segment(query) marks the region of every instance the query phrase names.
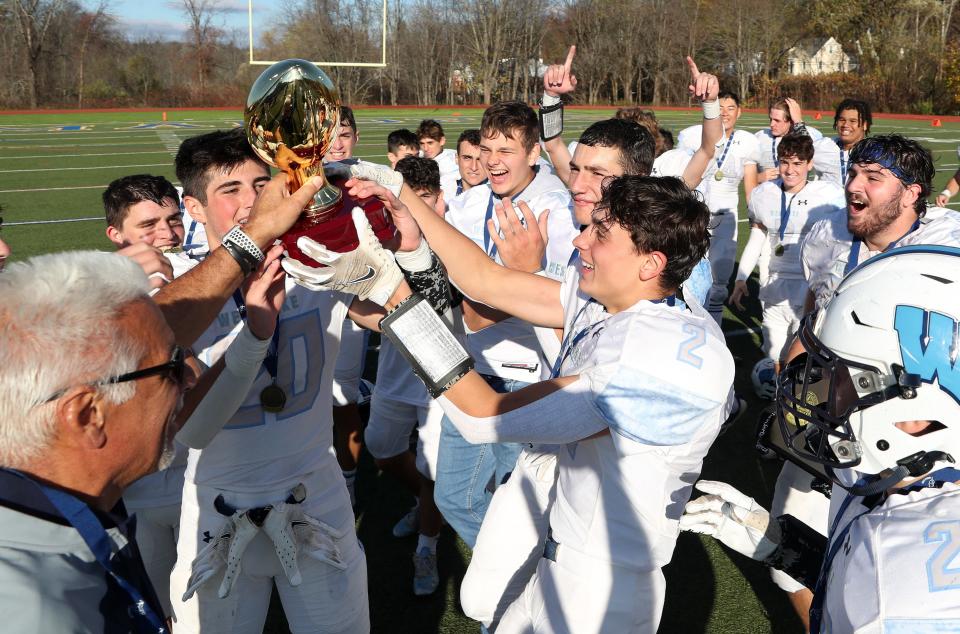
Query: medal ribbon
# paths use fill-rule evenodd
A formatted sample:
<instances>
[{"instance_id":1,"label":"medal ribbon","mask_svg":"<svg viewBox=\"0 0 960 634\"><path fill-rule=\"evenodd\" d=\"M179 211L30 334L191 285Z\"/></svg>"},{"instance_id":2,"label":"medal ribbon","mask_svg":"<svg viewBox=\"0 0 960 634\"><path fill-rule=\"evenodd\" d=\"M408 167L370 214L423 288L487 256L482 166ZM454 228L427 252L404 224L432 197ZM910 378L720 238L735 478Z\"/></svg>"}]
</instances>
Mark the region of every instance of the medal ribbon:
<instances>
[{"instance_id":1,"label":"medal ribbon","mask_svg":"<svg viewBox=\"0 0 960 634\"><path fill-rule=\"evenodd\" d=\"M834 140L838 147L839 151L839 155L841 178L841 186L844 186L846 182L847 170L847 164L846 160L844 156L844 149L841 141L838 136Z\"/></svg>"},{"instance_id":2,"label":"medal ribbon","mask_svg":"<svg viewBox=\"0 0 960 634\"><path fill-rule=\"evenodd\" d=\"M721 157L717 161L717 171L720 171L724 162L731 145L734 135L734 131L731 131L730 135L726 143L723 151Z\"/></svg>"},{"instance_id":3,"label":"medal ribbon","mask_svg":"<svg viewBox=\"0 0 960 634\"><path fill-rule=\"evenodd\" d=\"M263 361L263 365L269 374L274 385L277 383L278 371L279 342L280 328L279 314L268 352ZM239 289L234 291L232 297L241 320L246 321L246 306L242 295Z\"/></svg>"},{"instance_id":4,"label":"medal ribbon","mask_svg":"<svg viewBox=\"0 0 960 634\"><path fill-rule=\"evenodd\" d=\"M555 378L559 377L562 364L580 342L592 331L596 328L595 335L598 335L605 325L605 320L600 321L589 324L573 335L572 340L570 336L574 331L576 325L590 305L597 303L595 299L592 298L580 309L571 325L571 329L564 339L560 351L552 369L551 378ZM676 295L670 295L659 300L648 300L652 303L656 304L665 303L669 306L675 306L677 299Z\"/></svg>"},{"instance_id":5,"label":"medal ribbon","mask_svg":"<svg viewBox=\"0 0 960 634\"><path fill-rule=\"evenodd\" d=\"M789 221L791 211L792 203L796 197L800 192L793 194L790 199L789 203L786 202L786 194L781 183L781 203L780 224L778 232L781 246L784 238L786 227Z\"/></svg>"},{"instance_id":6,"label":"medal ribbon","mask_svg":"<svg viewBox=\"0 0 960 634\"><path fill-rule=\"evenodd\" d=\"M844 276L848 275L858 264L861 240L857 238L853 238L847 262L844 269ZM899 242L918 229L920 225L920 220L918 219L907 232L889 244L880 253L884 253L897 246Z\"/></svg>"},{"instance_id":7,"label":"medal ribbon","mask_svg":"<svg viewBox=\"0 0 960 634\"><path fill-rule=\"evenodd\" d=\"M774 168L779 166L779 162L777 154L777 137L772 137L771 133L772 142L771 149Z\"/></svg>"}]
</instances>

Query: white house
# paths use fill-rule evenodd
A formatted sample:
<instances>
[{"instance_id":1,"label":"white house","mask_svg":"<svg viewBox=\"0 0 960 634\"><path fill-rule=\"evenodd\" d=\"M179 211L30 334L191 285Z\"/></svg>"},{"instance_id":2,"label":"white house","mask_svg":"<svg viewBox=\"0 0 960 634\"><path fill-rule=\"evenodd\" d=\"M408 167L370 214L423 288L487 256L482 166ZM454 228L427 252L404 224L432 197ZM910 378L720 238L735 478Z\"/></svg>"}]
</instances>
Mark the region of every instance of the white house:
<instances>
[{"instance_id":1,"label":"white house","mask_svg":"<svg viewBox=\"0 0 960 634\"><path fill-rule=\"evenodd\" d=\"M787 73L793 75L816 75L835 72L847 72L853 70L856 66L851 57L844 52L841 45L832 37L804 41L788 50L787 55Z\"/></svg>"}]
</instances>

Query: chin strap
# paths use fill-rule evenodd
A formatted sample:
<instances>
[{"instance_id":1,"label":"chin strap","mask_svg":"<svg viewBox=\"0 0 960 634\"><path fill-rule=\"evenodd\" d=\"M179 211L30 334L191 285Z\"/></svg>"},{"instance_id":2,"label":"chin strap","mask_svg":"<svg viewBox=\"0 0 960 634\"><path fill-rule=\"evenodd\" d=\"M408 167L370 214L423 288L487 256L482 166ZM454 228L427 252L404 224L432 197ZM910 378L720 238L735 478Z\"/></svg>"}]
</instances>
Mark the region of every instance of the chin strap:
<instances>
[{"instance_id":1,"label":"chin strap","mask_svg":"<svg viewBox=\"0 0 960 634\"><path fill-rule=\"evenodd\" d=\"M855 496L867 497L881 493L893 487L908 477L918 477L931 472L937 462L956 463L952 455L941 451L925 452L921 451L901 459L897 463L897 467L887 475L876 479L861 480L846 489ZM939 470L935 473L949 470L960 474L955 469Z\"/></svg>"}]
</instances>

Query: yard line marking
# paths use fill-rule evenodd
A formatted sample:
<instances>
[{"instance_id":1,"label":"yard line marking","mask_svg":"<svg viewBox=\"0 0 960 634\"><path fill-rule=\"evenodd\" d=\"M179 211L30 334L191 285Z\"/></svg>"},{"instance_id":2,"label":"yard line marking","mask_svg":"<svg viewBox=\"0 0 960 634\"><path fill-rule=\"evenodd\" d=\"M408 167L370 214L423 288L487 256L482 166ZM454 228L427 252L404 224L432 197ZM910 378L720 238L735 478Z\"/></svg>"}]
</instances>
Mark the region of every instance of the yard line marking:
<instances>
[{"instance_id":1,"label":"yard line marking","mask_svg":"<svg viewBox=\"0 0 960 634\"><path fill-rule=\"evenodd\" d=\"M57 191L68 190L91 189L106 189L107 185L95 185L91 186L83 186L61 187L40 188L28 189L20 189L0 190L0 194L5 193L27 193L36 192Z\"/></svg>"},{"instance_id":2,"label":"yard line marking","mask_svg":"<svg viewBox=\"0 0 960 634\"><path fill-rule=\"evenodd\" d=\"M150 167L169 167L170 163L161 163L159 164L145 164L123 165L105 166L83 167L69 167L47 168L7 170L0 170L0 175L15 173L41 172L60 171L94 170L101 169L110 169Z\"/></svg>"},{"instance_id":3,"label":"yard line marking","mask_svg":"<svg viewBox=\"0 0 960 634\"><path fill-rule=\"evenodd\" d=\"M56 158L77 158L88 157L111 156L137 155L150 154L165 154L168 150L149 150L151 151L129 152L88 153L76 154L58 154L19 156L0 156L0 160L14 160L33 159Z\"/></svg>"},{"instance_id":4,"label":"yard line marking","mask_svg":"<svg viewBox=\"0 0 960 634\"><path fill-rule=\"evenodd\" d=\"M17 221L19 222L4 222L4 226L40 225L51 224L67 223L89 221L103 221L103 216L98 217L93 217L79 218L55 220Z\"/></svg>"},{"instance_id":5,"label":"yard line marking","mask_svg":"<svg viewBox=\"0 0 960 634\"><path fill-rule=\"evenodd\" d=\"M179 149L181 141L178 135L171 129L158 129L156 132L161 141L170 155L175 157Z\"/></svg>"}]
</instances>

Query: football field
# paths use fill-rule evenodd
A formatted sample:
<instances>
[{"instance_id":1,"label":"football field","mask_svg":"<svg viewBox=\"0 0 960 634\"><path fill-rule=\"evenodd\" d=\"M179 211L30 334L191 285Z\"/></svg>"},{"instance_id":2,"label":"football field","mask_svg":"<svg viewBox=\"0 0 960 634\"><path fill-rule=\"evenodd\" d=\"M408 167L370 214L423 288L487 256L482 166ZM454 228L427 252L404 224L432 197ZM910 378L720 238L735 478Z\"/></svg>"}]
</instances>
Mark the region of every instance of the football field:
<instances>
[{"instance_id":1,"label":"football field","mask_svg":"<svg viewBox=\"0 0 960 634\"><path fill-rule=\"evenodd\" d=\"M0 115L0 204L3 208L2 238L13 248L13 261L39 254L72 249L113 249L105 236L101 194L109 182L121 176L139 173L164 175L176 184L172 160L181 141L196 134L243 125L241 111L180 111L148 112ZM394 539L389 530L413 502L392 479L379 474L367 455L358 478L359 498L357 529L367 554L372 626L374 632L477 632L479 627L461 614L457 599L460 583L469 561L469 551L445 528L439 547L441 588L434 596L419 600L413 596L411 555L417 538ZM712 539L682 533L672 563L665 569L668 585L661 632L799 632L801 628L784 595L773 585L765 568L717 545ZM763 404L754 397L749 372L759 357L760 310L755 276L744 313L727 311L723 325L737 364L736 392L748 399L750 409L737 426L714 443L701 477L728 481L768 507L780 463L760 460L753 446L754 421ZM354 155L365 160L386 163L386 134L398 128L415 129L422 118L437 118L445 128L448 148L453 148L461 130L478 127L482 110L445 108L391 109L357 109L360 138ZM875 119L872 134L898 132L922 141L933 153L937 170L931 200L957 168L960 122L933 127L928 120ZM610 109L567 109L565 139L571 141L590 123L613 115ZM697 111L657 111L661 125L675 134L700 120ZM767 125L766 116L745 113L737 127L753 132ZM820 121L807 116L805 121L828 136L833 119L826 115ZM267 631L285 631L282 619L272 615ZM744 245L748 232L741 208L740 247Z\"/></svg>"}]
</instances>

